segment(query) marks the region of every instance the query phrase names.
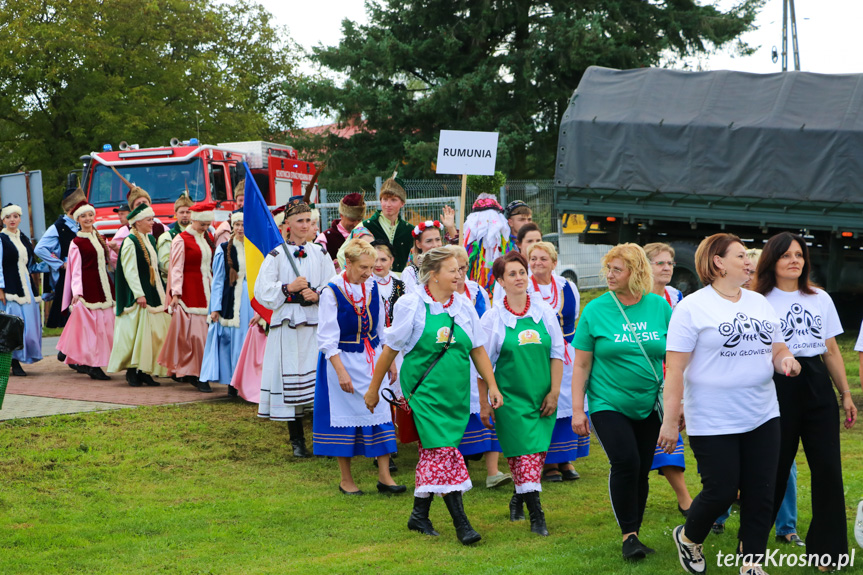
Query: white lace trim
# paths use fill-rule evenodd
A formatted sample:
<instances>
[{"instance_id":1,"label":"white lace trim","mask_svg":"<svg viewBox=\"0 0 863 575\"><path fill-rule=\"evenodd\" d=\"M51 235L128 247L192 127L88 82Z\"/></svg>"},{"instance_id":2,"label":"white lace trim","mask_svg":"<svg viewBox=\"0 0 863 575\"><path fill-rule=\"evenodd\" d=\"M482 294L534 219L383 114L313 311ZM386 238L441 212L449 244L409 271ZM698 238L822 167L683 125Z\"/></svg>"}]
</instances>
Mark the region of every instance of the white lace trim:
<instances>
[{"instance_id":1,"label":"white lace trim","mask_svg":"<svg viewBox=\"0 0 863 575\"><path fill-rule=\"evenodd\" d=\"M522 494L532 492L541 492L542 490L541 483L537 482L530 482L520 485L515 485L515 493Z\"/></svg>"},{"instance_id":2,"label":"white lace trim","mask_svg":"<svg viewBox=\"0 0 863 575\"><path fill-rule=\"evenodd\" d=\"M451 485L433 485L417 486L415 489L414 495L418 497L427 497L434 494L444 495L453 492L466 492L472 488L472 481L469 479L462 483Z\"/></svg>"}]
</instances>

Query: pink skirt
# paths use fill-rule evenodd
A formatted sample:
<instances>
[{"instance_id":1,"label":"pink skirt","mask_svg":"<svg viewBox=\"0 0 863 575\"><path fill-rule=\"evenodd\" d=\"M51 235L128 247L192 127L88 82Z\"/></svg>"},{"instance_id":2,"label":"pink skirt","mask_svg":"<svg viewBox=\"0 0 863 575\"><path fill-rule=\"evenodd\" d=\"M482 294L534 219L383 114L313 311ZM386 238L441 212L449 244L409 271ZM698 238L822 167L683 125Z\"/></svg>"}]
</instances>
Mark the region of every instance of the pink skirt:
<instances>
[{"instance_id":1,"label":"pink skirt","mask_svg":"<svg viewBox=\"0 0 863 575\"><path fill-rule=\"evenodd\" d=\"M249 328L230 384L236 388L240 397L252 403L259 403L260 399L263 359L267 341L266 333L260 325L256 324Z\"/></svg>"},{"instance_id":2,"label":"pink skirt","mask_svg":"<svg viewBox=\"0 0 863 575\"><path fill-rule=\"evenodd\" d=\"M179 305L174 309L171 319L170 325L157 361L167 369L169 375L174 375L178 377L191 376L197 377L200 375L208 327L205 315L190 314Z\"/></svg>"},{"instance_id":3,"label":"pink skirt","mask_svg":"<svg viewBox=\"0 0 863 575\"><path fill-rule=\"evenodd\" d=\"M57 344L57 350L67 355L65 363L81 365L92 367L107 367L113 345L114 323L115 317L113 308L103 309L91 309L86 307L81 302L71 307L70 316Z\"/></svg>"}]
</instances>

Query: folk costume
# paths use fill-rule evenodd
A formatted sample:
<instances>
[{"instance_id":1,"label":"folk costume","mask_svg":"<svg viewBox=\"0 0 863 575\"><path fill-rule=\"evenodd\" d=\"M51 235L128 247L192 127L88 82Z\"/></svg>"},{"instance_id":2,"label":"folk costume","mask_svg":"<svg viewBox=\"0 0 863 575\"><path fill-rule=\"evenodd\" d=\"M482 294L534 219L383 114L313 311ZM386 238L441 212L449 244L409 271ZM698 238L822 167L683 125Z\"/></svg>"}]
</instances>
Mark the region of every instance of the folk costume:
<instances>
[{"instance_id":1,"label":"folk costume","mask_svg":"<svg viewBox=\"0 0 863 575\"><path fill-rule=\"evenodd\" d=\"M580 298L578 288L570 281L552 272L552 281L546 285L539 284L535 276L531 276L528 286L528 292L537 294L555 311L559 327L562 331L565 342L563 373L563 382L571 382L575 352L572 342L575 335L575 327L580 308ZM551 444L546 457L545 464L557 464L573 462L580 458L589 456L590 436L580 437L572 430L572 385L562 385L558 402L557 417ZM585 402L585 411L589 409Z\"/></svg>"},{"instance_id":2,"label":"folk costume","mask_svg":"<svg viewBox=\"0 0 863 575\"><path fill-rule=\"evenodd\" d=\"M163 281L167 282L168 278L170 263L170 256L172 241L180 233L186 230L187 226L182 226L178 220L167 229L166 233L160 235L157 241L157 248L159 264L159 268L162 275ZM192 207L194 203L189 196L188 191L179 197L174 204L174 212L177 213L179 209Z\"/></svg>"},{"instance_id":3,"label":"folk costume","mask_svg":"<svg viewBox=\"0 0 863 575\"><path fill-rule=\"evenodd\" d=\"M213 263L213 276L209 312L219 312L219 319L209 325L200 380L209 382L213 381L228 385L230 384L242 350L251 319L254 315L250 302L246 276L245 249L244 242L232 237L228 241L217 247ZM242 221L244 213L240 210L232 213L231 222ZM231 283L231 269L237 275Z\"/></svg>"},{"instance_id":4,"label":"folk costume","mask_svg":"<svg viewBox=\"0 0 863 575\"><path fill-rule=\"evenodd\" d=\"M247 329L241 351L234 369L230 384L237 391L238 395L247 401L258 404L260 400L263 362L266 348L268 324L262 319Z\"/></svg>"},{"instance_id":5,"label":"folk costume","mask_svg":"<svg viewBox=\"0 0 863 575\"><path fill-rule=\"evenodd\" d=\"M364 395L368 389L377 359L381 351L381 338L386 320L386 313L381 303L376 282L370 278L362 284L349 283L344 272L326 286L321 294L317 340L320 351L318 362L315 394L313 436L314 454L323 456L348 457L359 455L371 458L396 452L395 432L389 409L380 409L371 414L365 405ZM336 371L330 359L337 355L350 376L354 392L349 394L341 389Z\"/></svg>"},{"instance_id":6,"label":"folk costume","mask_svg":"<svg viewBox=\"0 0 863 575\"><path fill-rule=\"evenodd\" d=\"M471 371L470 380L471 389L470 398L470 417L463 437L458 449L465 456L477 455L492 451L501 452L495 428L487 429L480 418L480 402L477 381L479 375L472 361L470 367ZM466 280L464 296L471 302L480 318L491 308L488 295L482 287L472 280Z\"/></svg>"},{"instance_id":7,"label":"folk costume","mask_svg":"<svg viewBox=\"0 0 863 575\"><path fill-rule=\"evenodd\" d=\"M63 198L61 205L64 212L45 232L33 250L38 257L51 268L51 273L53 292L50 297L56 300L56 305L52 304L46 319L46 327L55 328L60 328L64 327L69 316L68 312L63 310L61 305L67 272L63 267L68 258L69 248L79 229L78 223L74 218L69 216L81 202L86 202L86 196L81 188L77 188Z\"/></svg>"},{"instance_id":8,"label":"folk costume","mask_svg":"<svg viewBox=\"0 0 863 575\"><path fill-rule=\"evenodd\" d=\"M108 366L113 345L115 317L114 310L114 287L108 273L109 250L104 240L94 228L89 234L79 230L70 246L67 265L67 273L61 306L63 310L70 309L70 315L56 348L66 356L65 363L90 367L90 376L96 379L106 379L100 368ZM83 202L73 213L75 220L87 213L95 213L95 208ZM72 305L72 297L79 297L78 303Z\"/></svg>"},{"instance_id":9,"label":"folk costume","mask_svg":"<svg viewBox=\"0 0 863 575\"><path fill-rule=\"evenodd\" d=\"M377 284L379 297L386 313L386 326L388 327L392 321L394 307L399 298L405 294L404 282L397 278L389 271L386 276L382 277L375 275L373 277Z\"/></svg>"},{"instance_id":10,"label":"folk costume","mask_svg":"<svg viewBox=\"0 0 863 575\"><path fill-rule=\"evenodd\" d=\"M392 271L399 274L404 270L408 262L413 244L413 238L412 234L413 226L405 220L400 215L395 222L388 221L379 209L374 215L363 221L363 225L371 231L376 241L383 242L389 246L394 257ZM406 203L406 193L401 181L394 176L383 182L380 192L381 196L388 195L398 198Z\"/></svg>"},{"instance_id":11,"label":"folk costume","mask_svg":"<svg viewBox=\"0 0 863 575\"><path fill-rule=\"evenodd\" d=\"M403 296L396 304L392 325L384 331L386 344L391 349L405 353L400 378L403 396L408 397L419 436L419 459L416 469L416 482L414 506L408 525L410 529L430 534L437 534L428 518L433 493L442 495L454 522L460 540L466 544L479 540L480 536L471 527L463 508L462 493L473 487L463 457L456 447L461 443L470 415L470 352L484 344L485 338L475 308L467 298L455 293L444 303L436 302L425 288ZM449 347L411 396L411 391L449 340Z\"/></svg>"},{"instance_id":12,"label":"folk costume","mask_svg":"<svg viewBox=\"0 0 863 575\"><path fill-rule=\"evenodd\" d=\"M541 416L541 404L553 388L550 360L564 358L566 345L554 310L534 294L528 293L526 307L521 314L515 314L506 303L494 307L484 315L481 322L487 338L486 349L495 368L495 378L505 403L494 414L499 442L510 468L515 486L515 494L510 503L512 520L523 518L522 501L526 503L530 512L531 530L542 535L548 535L539 499L543 466L555 426L555 416Z\"/></svg>"},{"instance_id":13,"label":"folk costume","mask_svg":"<svg viewBox=\"0 0 863 575\"><path fill-rule=\"evenodd\" d=\"M347 230L342 224L341 218L333 220L330 227L318 235L315 242L325 247L332 260L336 260L340 249L347 241L351 230ZM351 193L343 197L339 203L339 213L341 217L355 221L362 222L365 214L366 205L362 194L356 193Z\"/></svg>"},{"instance_id":14,"label":"folk costume","mask_svg":"<svg viewBox=\"0 0 863 575\"><path fill-rule=\"evenodd\" d=\"M172 309L170 327L158 359L159 363L167 369L170 376L195 378L189 381L201 391L211 391L208 385L197 381L200 375L207 336L212 274L213 243L209 231L199 232L190 226L171 241L170 271L167 286L167 298L179 296L179 304ZM214 203L199 203L192 207L192 221L212 223L214 215Z\"/></svg>"},{"instance_id":15,"label":"folk costume","mask_svg":"<svg viewBox=\"0 0 863 575\"><path fill-rule=\"evenodd\" d=\"M421 260L421 254L410 261L402 274L401 278L405 285L405 293L411 293L418 289L423 289L418 280L419 272L419 267ZM428 220L415 225L411 232L413 240L418 240L426 230L433 227L438 229L439 233L443 233L443 224L437 220Z\"/></svg>"},{"instance_id":16,"label":"folk costume","mask_svg":"<svg viewBox=\"0 0 863 575\"><path fill-rule=\"evenodd\" d=\"M254 290L256 300L266 308L273 310L264 359L258 417L288 422L295 455L303 458L307 454L301 418L307 410L311 410L315 394L315 377L318 355L317 341L318 303L305 302L300 293L289 292L288 285L300 276L305 277L311 290L319 292L335 274L333 262L322 246L308 242L298 245L286 242L269 253L261 266ZM284 212L285 218L312 211L302 196L294 196L289 201Z\"/></svg>"},{"instance_id":17,"label":"folk costume","mask_svg":"<svg viewBox=\"0 0 863 575\"><path fill-rule=\"evenodd\" d=\"M0 288L5 291L6 304L0 303L0 311L20 317L24 322L24 348L12 352L13 361L30 364L42 360L42 330L40 305L41 299L37 294L37 287L30 274L36 269L34 250L28 237L17 228L14 232L5 227L0 233ZM13 213L22 214L21 208L13 204L9 204L0 211L0 220Z\"/></svg>"},{"instance_id":18,"label":"folk costume","mask_svg":"<svg viewBox=\"0 0 863 575\"><path fill-rule=\"evenodd\" d=\"M127 382L133 386L140 386L140 374L145 374L143 381L149 385L159 385L148 376L165 376L167 371L156 362L170 324L170 316L165 313L165 287L159 274L155 239L149 234L145 235L133 230L123 241L120 251L119 264L115 272L116 314L114 329L113 347L108 365L108 372L127 370ZM154 211L147 204L141 204L128 215L130 227L139 220L154 216ZM141 307L136 301L140 296L145 298L147 306Z\"/></svg>"},{"instance_id":19,"label":"folk costume","mask_svg":"<svg viewBox=\"0 0 863 575\"><path fill-rule=\"evenodd\" d=\"M214 235L214 242L217 248L228 241L232 233L232 219L230 216L226 221L222 222L217 228ZM233 190L233 198L235 209L233 213L242 212L242 208L237 205L237 199L244 196L245 179L241 180Z\"/></svg>"},{"instance_id":20,"label":"folk costume","mask_svg":"<svg viewBox=\"0 0 863 575\"><path fill-rule=\"evenodd\" d=\"M469 260L468 267L468 277L479 284L497 299L497 293L492 292L496 284L491 271L494 260L505 254L509 245L508 240L511 234L509 226L503 213L503 209L493 194L481 193L472 206L472 210L465 220L464 227L464 245L468 253Z\"/></svg>"}]
</instances>

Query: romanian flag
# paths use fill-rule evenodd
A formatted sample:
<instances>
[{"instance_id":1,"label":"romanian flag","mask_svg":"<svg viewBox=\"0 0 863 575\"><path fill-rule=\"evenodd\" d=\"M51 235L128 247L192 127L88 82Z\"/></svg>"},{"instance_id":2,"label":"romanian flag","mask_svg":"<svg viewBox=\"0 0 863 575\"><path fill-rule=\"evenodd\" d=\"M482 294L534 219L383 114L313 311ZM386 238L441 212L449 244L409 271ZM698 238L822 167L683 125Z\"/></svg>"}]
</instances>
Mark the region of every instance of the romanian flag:
<instances>
[{"instance_id":1,"label":"romanian flag","mask_svg":"<svg viewBox=\"0 0 863 575\"><path fill-rule=\"evenodd\" d=\"M248 164L244 162L246 172L245 189L245 199L243 211L245 234L245 242L246 276L252 308L269 324L273 311L264 307L254 299L254 289L257 277L266 255L283 242L280 232L262 194L259 189L250 171Z\"/></svg>"}]
</instances>

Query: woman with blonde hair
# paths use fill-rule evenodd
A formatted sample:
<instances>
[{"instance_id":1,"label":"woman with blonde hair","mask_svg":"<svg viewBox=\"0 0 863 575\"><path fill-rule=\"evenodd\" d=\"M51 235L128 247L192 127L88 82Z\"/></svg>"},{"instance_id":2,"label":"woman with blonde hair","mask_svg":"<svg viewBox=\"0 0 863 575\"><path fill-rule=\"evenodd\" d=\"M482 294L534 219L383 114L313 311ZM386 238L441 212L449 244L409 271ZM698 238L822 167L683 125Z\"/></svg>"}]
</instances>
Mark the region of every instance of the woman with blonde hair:
<instances>
[{"instance_id":1,"label":"woman with blonde hair","mask_svg":"<svg viewBox=\"0 0 863 575\"><path fill-rule=\"evenodd\" d=\"M472 485L464 460L458 449L470 415L470 363L472 359L487 388L478 390L484 419L491 417L491 410L503 405L489 358L484 348L485 336L475 309L467 299L455 293L459 279L458 262L449 248L434 248L425 253L420 269L418 289L400 298L396 304L392 325L385 330L385 344L376 365L374 375L365 396L366 407L374 413L380 398L380 385L399 351L405 352L400 381L403 394L411 408L419 439L419 460L417 466L414 505L407 528L432 536L438 535L428 516L433 494L442 495L452 519L459 541L466 546L482 539L472 527L465 513L462 496Z\"/></svg>"},{"instance_id":2,"label":"woman with blonde hair","mask_svg":"<svg viewBox=\"0 0 863 575\"><path fill-rule=\"evenodd\" d=\"M652 293L653 283L649 262L643 249L635 243L615 245L603 258L602 263L609 291L584 306L573 343L576 348L572 381L573 409L573 430L584 437L589 431L589 422L583 411L585 392L589 399L591 420L596 435L610 461L609 491L614 514L622 533L622 555L627 560L642 559L653 551L638 539L648 495L648 479L661 422L662 367L671 308L663 298Z\"/></svg>"},{"instance_id":3,"label":"woman with blonde hair","mask_svg":"<svg viewBox=\"0 0 863 575\"><path fill-rule=\"evenodd\" d=\"M521 243L530 267L530 276L528 280L528 292L536 294L555 311L565 342L565 352L563 364L563 380L566 384L561 387L553 436L545 461L543 476L543 480L552 482L569 481L579 479L579 474L574 470L573 462L589 455L590 435L579 437L572 429L572 389L571 384L575 350L571 344L575 334L575 325L580 309L580 298L578 289L574 283L553 272L559 259L556 249L550 242L541 241L531 243L524 249L525 242ZM534 224L526 224L519 233L529 226ZM588 406L584 406L587 413Z\"/></svg>"},{"instance_id":4,"label":"woman with blonde hair","mask_svg":"<svg viewBox=\"0 0 863 575\"><path fill-rule=\"evenodd\" d=\"M368 388L381 351L382 332L386 324L385 311L380 301L377 284L371 277L377 251L365 240L352 239L342 246L346 269L329 283L321 294L317 340L320 351L317 369L313 427L314 455L337 457L341 476L339 491L347 495L363 495L351 474L351 459L358 455L378 459L378 492L386 494L404 493L407 487L395 484L389 472L389 454L396 451L395 433L389 409L370 414L366 408L363 397ZM390 385L395 383L397 376L394 368L389 368Z\"/></svg>"},{"instance_id":5,"label":"woman with blonde hair","mask_svg":"<svg viewBox=\"0 0 863 575\"><path fill-rule=\"evenodd\" d=\"M742 574L763 575L759 558L764 556L771 524L780 446L779 406L773 379L775 371L796 377L802 368L783 341L779 319L769 301L758 293L742 288L750 277L751 263L740 237L719 232L702 241L695 254L696 271L705 287L684 299L675 309L668 331L667 354L667 375L664 402L664 417L658 443L668 454L674 449L680 429L682 398L685 402L686 426L690 444L699 466L703 487L690 507L685 524L674 528L673 537L681 564L689 573L703 573L707 566L702 546L715 521L740 494L741 521L737 551L743 557Z\"/></svg>"}]
</instances>

